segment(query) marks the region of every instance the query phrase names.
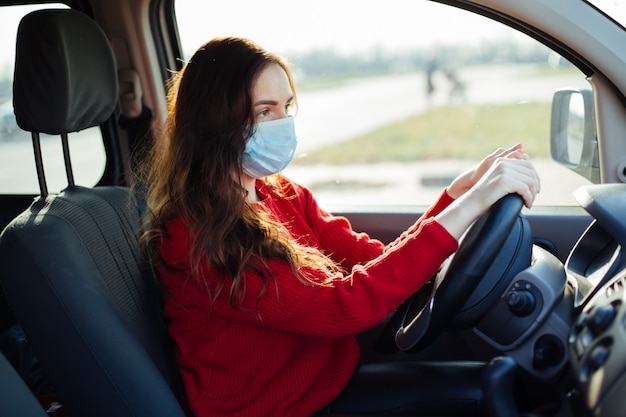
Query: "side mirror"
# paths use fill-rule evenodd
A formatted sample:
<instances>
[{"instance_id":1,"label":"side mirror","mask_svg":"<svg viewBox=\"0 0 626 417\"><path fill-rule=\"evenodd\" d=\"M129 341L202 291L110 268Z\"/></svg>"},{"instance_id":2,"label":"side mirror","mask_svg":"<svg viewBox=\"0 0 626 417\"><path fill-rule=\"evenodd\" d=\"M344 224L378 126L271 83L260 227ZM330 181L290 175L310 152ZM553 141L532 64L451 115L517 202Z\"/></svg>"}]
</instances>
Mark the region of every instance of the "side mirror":
<instances>
[{"instance_id":1,"label":"side mirror","mask_svg":"<svg viewBox=\"0 0 626 417\"><path fill-rule=\"evenodd\" d=\"M556 161L594 183L601 183L598 153L597 131L593 96L591 90L582 90L564 89L554 92L552 105L550 138L552 159Z\"/></svg>"}]
</instances>

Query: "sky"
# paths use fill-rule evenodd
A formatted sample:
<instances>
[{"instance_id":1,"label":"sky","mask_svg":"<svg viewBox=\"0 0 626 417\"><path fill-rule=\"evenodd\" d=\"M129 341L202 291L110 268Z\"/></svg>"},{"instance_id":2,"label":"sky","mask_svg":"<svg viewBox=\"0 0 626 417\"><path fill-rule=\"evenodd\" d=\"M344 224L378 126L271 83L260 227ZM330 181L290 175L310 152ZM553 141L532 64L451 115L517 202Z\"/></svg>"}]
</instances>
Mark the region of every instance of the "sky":
<instances>
[{"instance_id":1,"label":"sky","mask_svg":"<svg viewBox=\"0 0 626 417\"><path fill-rule=\"evenodd\" d=\"M484 39L511 35L511 31L499 24L477 15L445 5L425 0L327 0L305 1L283 0L222 0L213 2L193 0L176 0L176 11L179 24L179 29L185 52L189 56L199 45L216 36L236 35L250 38L265 48L287 55L313 49L333 49L338 52L370 51L378 46L390 51L424 46L457 42L479 42ZM5 53L0 55L0 77L9 71L13 56L7 56L7 44L14 45L17 22L27 9L23 6L3 8L0 14L0 42ZM463 30L472 22L472 31Z\"/></svg>"},{"instance_id":2,"label":"sky","mask_svg":"<svg viewBox=\"0 0 626 417\"><path fill-rule=\"evenodd\" d=\"M469 12L426 0L380 0L369 2L362 0L324 0L308 1L276 0L262 1L240 0L221 1L204 6L195 0L177 0L176 12L179 23L179 31L184 44L193 50L214 36L236 35L250 38L265 48L281 53L296 52L314 48L319 49L332 48L340 52L355 49L368 50L377 46L392 49L456 42L477 42L486 37L496 37L511 31L492 21ZM462 29L472 22L479 22L470 33Z\"/></svg>"}]
</instances>

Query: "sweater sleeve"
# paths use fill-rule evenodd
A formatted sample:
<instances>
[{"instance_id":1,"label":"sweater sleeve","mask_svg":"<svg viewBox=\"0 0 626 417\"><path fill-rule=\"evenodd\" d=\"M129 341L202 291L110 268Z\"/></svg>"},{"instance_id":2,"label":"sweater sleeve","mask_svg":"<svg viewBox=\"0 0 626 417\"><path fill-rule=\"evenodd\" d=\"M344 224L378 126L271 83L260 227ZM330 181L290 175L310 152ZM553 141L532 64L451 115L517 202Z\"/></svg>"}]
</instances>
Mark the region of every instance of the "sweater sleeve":
<instances>
[{"instance_id":1,"label":"sweater sleeve","mask_svg":"<svg viewBox=\"0 0 626 417\"><path fill-rule=\"evenodd\" d=\"M335 261L348 270L356 265L366 263L382 254L384 250L384 244L378 240L370 238L368 234L354 231L348 219L342 216L336 216L319 207L312 193L306 188L297 186L298 201L301 202L307 223L311 228L317 239L322 250Z\"/></svg>"},{"instance_id":2,"label":"sweater sleeve","mask_svg":"<svg viewBox=\"0 0 626 417\"><path fill-rule=\"evenodd\" d=\"M422 221L434 217L440 213L455 200L448 194L446 189L444 189L437 199L434 204L429 207L420 217L415 223L404 232L393 242L388 245L388 248L392 247L403 240L408 236L415 233Z\"/></svg>"},{"instance_id":3,"label":"sweater sleeve","mask_svg":"<svg viewBox=\"0 0 626 417\"><path fill-rule=\"evenodd\" d=\"M162 271L168 291L183 305L192 310L201 309L239 323L298 334L330 337L355 335L383 321L391 311L423 285L438 269L440 265L457 247L457 242L435 219L426 219L420 223L416 231L382 254L363 265L355 265L347 276L335 276L332 285L324 286L304 283L295 276L290 266L284 261L271 260L266 262L273 276L266 284L260 276L250 272L246 272L246 291L239 308L233 308L229 300L228 288L223 289L213 302L204 285L198 283L181 272ZM161 252L167 254L165 261L179 265L185 262L188 246L186 242L186 232L181 222L169 228L171 239L165 241ZM325 272L308 270L311 275L321 281L327 277ZM209 276L211 286L215 289L214 274Z\"/></svg>"},{"instance_id":4,"label":"sweater sleeve","mask_svg":"<svg viewBox=\"0 0 626 417\"><path fill-rule=\"evenodd\" d=\"M312 193L305 187L295 185L299 200L303 201L304 208L306 215L306 220L315 233L323 250L337 262L341 263L345 267L350 268L358 264L362 264L379 256L386 250L396 245L410 235L415 233L422 221L434 217L447 207L454 200L448 195L446 189L442 192L434 204L425 211L412 226L386 247L378 240L372 239L365 233L355 232L346 217L332 215L318 205Z\"/></svg>"}]
</instances>

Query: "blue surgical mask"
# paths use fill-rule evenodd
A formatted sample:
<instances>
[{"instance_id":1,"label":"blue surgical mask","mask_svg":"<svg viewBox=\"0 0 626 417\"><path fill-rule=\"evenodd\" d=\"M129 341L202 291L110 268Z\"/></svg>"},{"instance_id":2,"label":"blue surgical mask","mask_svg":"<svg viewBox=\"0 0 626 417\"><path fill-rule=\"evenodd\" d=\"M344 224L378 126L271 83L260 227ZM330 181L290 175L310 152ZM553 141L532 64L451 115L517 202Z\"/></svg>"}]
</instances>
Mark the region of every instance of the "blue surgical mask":
<instances>
[{"instance_id":1,"label":"blue surgical mask","mask_svg":"<svg viewBox=\"0 0 626 417\"><path fill-rule=\"evenodd\" d=\"M293 158L297 144L297 138L295 132L294 118L290 116L284 118L256 124L254 134L248 139L243 156L243 171L247 174L255 178L262 178L282 171L289 163Z\"/></svg>"}]
</instances>

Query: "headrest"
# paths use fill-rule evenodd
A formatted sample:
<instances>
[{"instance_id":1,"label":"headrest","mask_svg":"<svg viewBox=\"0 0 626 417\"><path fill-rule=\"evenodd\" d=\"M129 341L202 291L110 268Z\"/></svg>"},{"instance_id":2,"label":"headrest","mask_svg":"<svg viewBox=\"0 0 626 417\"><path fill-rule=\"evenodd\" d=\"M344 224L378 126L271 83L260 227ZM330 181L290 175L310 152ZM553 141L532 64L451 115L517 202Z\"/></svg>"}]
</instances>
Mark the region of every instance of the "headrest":
<instances>
[{"instance_id":1,"label":"headrest","mask_svg":"<svg viewBox=\"0 0 626 417\"><path fill-rule=\"evenodd\" d=\"M13 99L14 109L18 126L27 131L54 134L74 132L101 124L109 118L115 108L117 97L117 78L115 61L110 44L101 28L85 14L71 9L37 10L25 16L20 23L17 36Z\"/></svg>"}]
</instances>

